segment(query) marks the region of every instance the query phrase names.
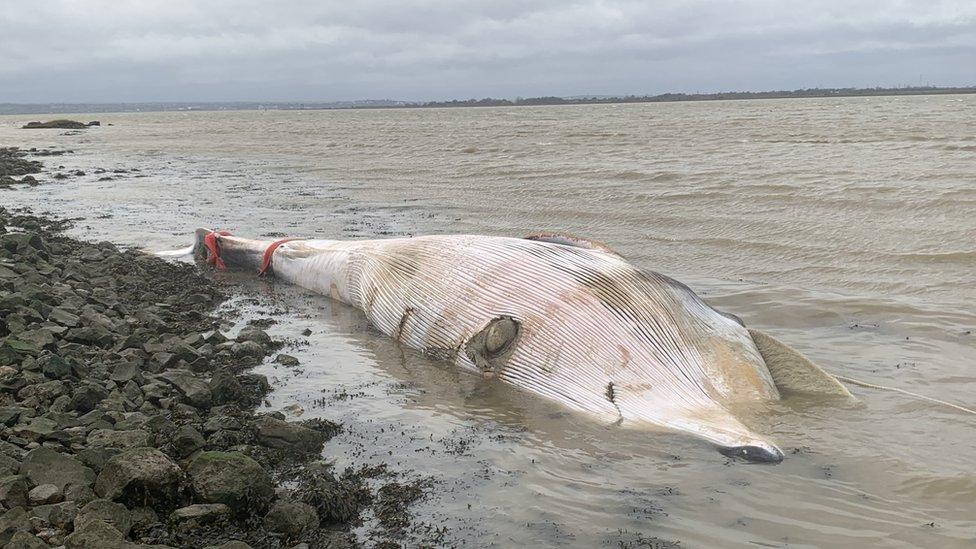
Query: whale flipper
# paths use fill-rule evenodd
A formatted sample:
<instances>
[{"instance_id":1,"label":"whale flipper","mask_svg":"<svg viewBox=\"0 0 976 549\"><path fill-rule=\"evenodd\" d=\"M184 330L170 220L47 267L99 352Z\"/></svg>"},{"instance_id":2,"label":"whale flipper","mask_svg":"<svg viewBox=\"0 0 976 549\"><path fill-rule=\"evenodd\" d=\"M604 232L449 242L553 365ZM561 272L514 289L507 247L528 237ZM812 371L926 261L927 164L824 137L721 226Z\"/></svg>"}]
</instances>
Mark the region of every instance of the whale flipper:
<instances>
[{"instance_id":1,"label":"whale flipper","mask_svg":"<svg viewBox=\"0 0 976 549\"><path fill-rule=\"evenodd\" d=\"M749 328L749 333L761 355L776 386L781 392L790 393L825 394L853 399L854 397L844 385L832 375L818 366L794 349L761 331Z\"/></svg>"}]
</instances>

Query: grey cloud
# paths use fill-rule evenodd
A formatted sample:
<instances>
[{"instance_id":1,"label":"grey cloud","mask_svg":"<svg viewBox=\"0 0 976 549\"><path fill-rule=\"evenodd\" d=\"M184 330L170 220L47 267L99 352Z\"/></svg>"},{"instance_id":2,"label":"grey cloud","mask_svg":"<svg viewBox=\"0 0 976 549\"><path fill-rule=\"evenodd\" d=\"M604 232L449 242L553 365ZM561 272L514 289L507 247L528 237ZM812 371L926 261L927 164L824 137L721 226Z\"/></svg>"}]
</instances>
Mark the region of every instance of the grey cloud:
<instances>
[{"instance_id":1,"label":"grey cloud","mask_svg":"<svg viewBox=\"0 0 976 549\"><path fill-rule=\"evenodd\" d=\"M187 100L328 100L370 98L431 99L458 97L647 93L916 83L920 75L936 85L973 85L976 75L976 3L969 1L869 1L813 0L806 2L759 0L732 2L544 1L477 0L469 2L426 0L346 2L286 1L198 1L176 0L129 2L92 0L86 1L14 1L0 12L0 102Z\"/></svg>"}]
</instances>

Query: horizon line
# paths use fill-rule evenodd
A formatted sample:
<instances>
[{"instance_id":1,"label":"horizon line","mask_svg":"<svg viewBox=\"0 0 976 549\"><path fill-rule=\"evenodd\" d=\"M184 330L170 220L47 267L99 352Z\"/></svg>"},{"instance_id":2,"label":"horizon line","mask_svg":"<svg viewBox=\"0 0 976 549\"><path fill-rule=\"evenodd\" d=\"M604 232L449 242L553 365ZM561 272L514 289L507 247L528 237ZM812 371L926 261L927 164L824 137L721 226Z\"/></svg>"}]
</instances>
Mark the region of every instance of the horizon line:
<instances>
[{"instance_id":1,"label":"horizon line","mask_svg":"<svg viewBox=\"0 0 976 549\"><path fill-rule=\"evenodd\" d=\"M957 86L906 85L898 87L821 87L784 90L698 92L668 92L652 95L628 94L624 95L602 94L579 94L566 96L498 97L434 100L363 99L343 100L163 100L86 102L82 101L38 102L34 103L0 102L0 115L37 114L52 114L72 112L62 109L45 111L38 108L72 107L158 107L154 110L216 110L198 107L222 107L226 110L339 110L373 108L446 108L505 106L548 106L567 105L730 100L845 97L871 96L975 94L976 85ZM102 112L128 112L107 110Z\"/></svg>"}]
</instances>

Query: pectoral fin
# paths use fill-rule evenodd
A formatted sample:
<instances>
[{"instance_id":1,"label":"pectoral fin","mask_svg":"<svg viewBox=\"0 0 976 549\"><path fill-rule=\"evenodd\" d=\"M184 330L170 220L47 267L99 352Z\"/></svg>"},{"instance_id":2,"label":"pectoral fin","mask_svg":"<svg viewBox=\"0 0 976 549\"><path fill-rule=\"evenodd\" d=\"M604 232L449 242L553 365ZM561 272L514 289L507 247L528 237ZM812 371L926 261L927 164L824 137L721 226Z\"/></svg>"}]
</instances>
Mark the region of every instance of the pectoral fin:
<instances>
[{"instance_id":1,"label":"pectoral fin","mask_svg":"<svg viewBox=\"0 0 976 549\"><path fill-rule=\"evenodd\" d=\"M776 386L781 392L790 393L824 394L849 398L854 398L845 386L832 375L822 369L794 349L759 330L749 329L750 334L766 365Z\"/></svg>"}]
</instances>

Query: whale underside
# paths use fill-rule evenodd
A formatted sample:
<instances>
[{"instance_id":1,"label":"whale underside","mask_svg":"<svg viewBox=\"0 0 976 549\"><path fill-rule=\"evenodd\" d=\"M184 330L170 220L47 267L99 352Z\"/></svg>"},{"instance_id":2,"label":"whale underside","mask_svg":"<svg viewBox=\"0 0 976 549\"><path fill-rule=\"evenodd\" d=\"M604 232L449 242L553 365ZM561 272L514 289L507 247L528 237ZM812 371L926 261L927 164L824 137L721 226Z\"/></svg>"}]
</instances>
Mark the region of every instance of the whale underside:
<instances>
[{"instance_id":1,"label":"whale underside","mask_svg":"<svg viewBox=\"0 0 976 549\"><path fill-rule=\"evenodd\" d=\"M235 268L271 269L275 277L360 308L374 326L402 344L454 363L458 368L506 382L584 413L627 426L653 426L687 433L715 444L725 454L753 461L778 462L784 456L775 444L750 430L729 411L734 403L779 399L782 391L821 392L850 398L846 389L834 378L768 335L747 329L737 317L715 310L684 284L660 274L639 269L602 244L559 234L519 238L461 235L350 241L325 240L261 241L244 239L199 229L195 251Z\"/></svg>"}]
</instances>

